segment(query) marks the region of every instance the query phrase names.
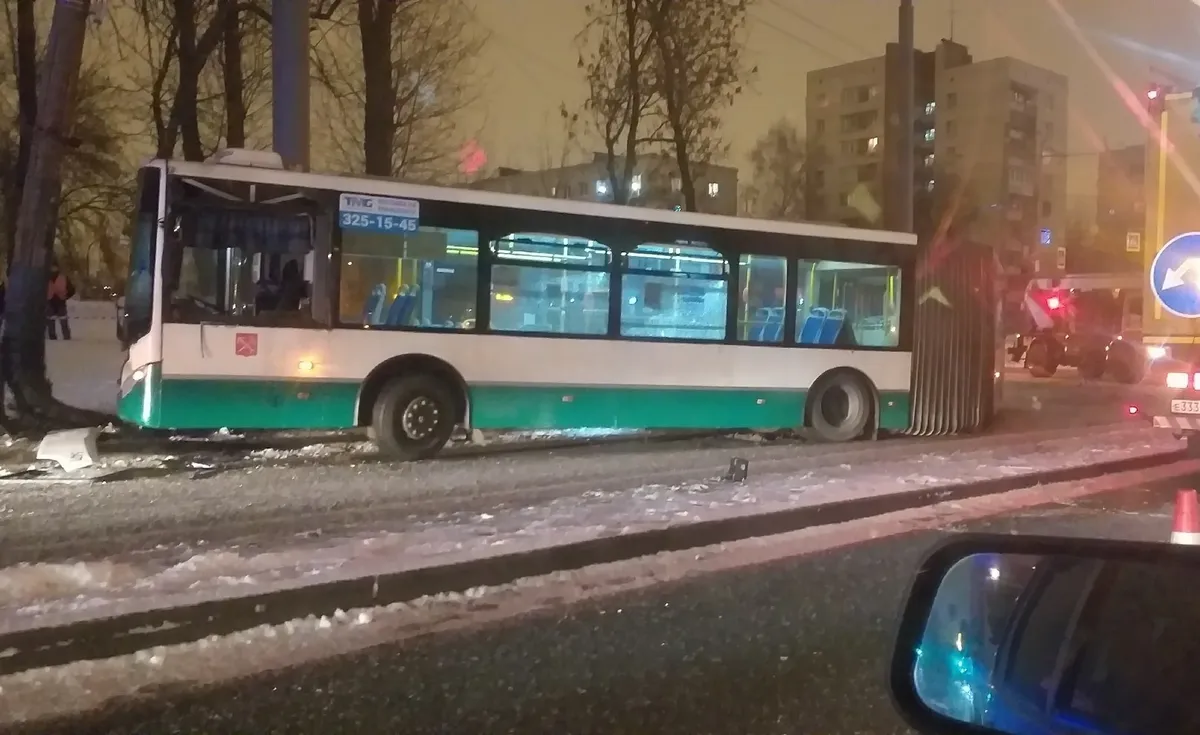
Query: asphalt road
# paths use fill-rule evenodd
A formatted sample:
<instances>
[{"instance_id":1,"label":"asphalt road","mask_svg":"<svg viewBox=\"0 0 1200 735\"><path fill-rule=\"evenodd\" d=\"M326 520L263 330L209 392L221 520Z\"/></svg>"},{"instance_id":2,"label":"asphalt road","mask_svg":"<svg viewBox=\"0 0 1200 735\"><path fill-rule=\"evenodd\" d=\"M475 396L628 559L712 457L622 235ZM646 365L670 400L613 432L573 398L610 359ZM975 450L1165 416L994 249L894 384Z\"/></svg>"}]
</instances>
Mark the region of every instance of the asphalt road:
<instances>
[{"instance_id":1,"label":"asphalt road","mask_svg":"<svg viewBox=\"0 0 1200 735\"><path fill-rule=\"evenodd\" d=\"M402 531L411 520L462 511L487 512L502 504L525 505L596 491L619 491L649 483L671 484L701 481L725 471L734 446L758 471L804 473L815 460L831 461L844 454L880 461L921 451L945 451L990 445L991 438L975 437L929 439L907 438L847 446L803 445L793 441L757 443L724 439L587 447L398 464L370 464L360 461L245 468L195 480L185 474L100 484L0 484L0 565L110 556L169 546L177 557L187 559L200 547L231 542L261 541L264 536L283 538L319 530L324 536L354 529L365 531ZM1062 380L1016 382L1005 386L1005 409L995 430L1005 441L1035 430L1067 431L1123 420L1122 406L1148 390L1105 382L1087 384Z\"/></svg>"},{"instance_id":2,"label":"asphalt road","mask_svg":"<svg viewBox=\"0 0 1200 735\"><path fill-rule=\"evenodd\" d=\"M906 733L886 697L882 677L894 619L914 564L941 532L915 531L846 548L659 587L562 612L559 616L532 615L490 627L414 640L201 691L161 692L154 699L114 706L99 716L16 730L21 733L256 733L407 733L658 733L665 734ZM1132 490L1065 505L1038 507L955 527L959 529L1161 540L1170 532L1171 499L1167 494Z\"/></svg>"}]
</instances>

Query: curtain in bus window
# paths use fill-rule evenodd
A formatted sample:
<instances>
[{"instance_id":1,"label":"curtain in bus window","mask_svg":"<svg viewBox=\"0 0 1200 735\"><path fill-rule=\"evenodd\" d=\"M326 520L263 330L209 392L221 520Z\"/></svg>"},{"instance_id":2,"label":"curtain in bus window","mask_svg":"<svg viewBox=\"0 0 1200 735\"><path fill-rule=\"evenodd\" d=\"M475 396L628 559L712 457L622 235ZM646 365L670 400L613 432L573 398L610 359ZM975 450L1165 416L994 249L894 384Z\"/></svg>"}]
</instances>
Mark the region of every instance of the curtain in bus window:
<instances>
[{"instance_id":1,"label":"curtain in bus window","mask_svg":"<svg viewBox=\"0 0 1200 735\"><path fill-rule=\"evenodd\" d=\"M622 278L621 336L690 340L725 340L728 295L728 265L723 256L702 243L680 242L672 244L647 243L626 254Z\"/></svg>"},{"instance_id":2,"label":"curtain in bus window","mask_svg":"<svg viewBox=\"0 0 1200 735\"><path fill-rule=\"evenodd\" d=\"M872 264L829 261L800 261L800 275L797 287L797 307L796 342L801 345L888 347L896 347L899 341L900 287L900 272L898 267Z\"/></svg>"},{"instance_id":3,"label":"curtain in bus window","mask_svg":"<svg viewBox=\"0 0 1200 735\"><path fill-rule=\"evenodd\" d=\"M466 330L473 329L475 324L478 275L478 233L474 231L422 226L415 232L391 232L381 233L358 230L343 230L340 277L339 318L342 323L381 327Z\"/></svg>"},{"instance_id":4,"label":"curtain in bus window","mask_svg":"<svg viewBox=\"0 0 1200 735\"><path fill-rule=\"evenodd\" d=\"M261 253L271 253L306 254L312 247L312 222L307 216L283 216L235 210L222 211L217 210L196 213L194 224L195 231L191 246L197 248L226 249L236 247L246 252Z\"/></svg>"},{"instance_id":5,"label":"curtain in bus window","mask_svg":"<svg viewBox=\"0 0 1200 735\"><path fill-rule=\"evenodd\" d=\"M307 214L291 212L265 212L214 207L183 210L172 229L168 262L171 268L169 280L179 316L186 318L199 306L207 315L218 314L241 316L257 313L264 285L257 277L256 270L264 259L273 255L305 256L313 247L313 221Z\"/></svg>"},{"instance_id":6,"label":"curtain in bus window","mask_svg":"<svg viewBox=\"0 0 1200 735\"><path fill-rule=\"evenodd\" d=\"M490 328L499 331L515 331L581 335L602 335L608 332L609 267L612 256L608 247L598 242L582 238L542 233L514 233L490 244L495 260L492 271Z\"/></svg>"}]
</instances>

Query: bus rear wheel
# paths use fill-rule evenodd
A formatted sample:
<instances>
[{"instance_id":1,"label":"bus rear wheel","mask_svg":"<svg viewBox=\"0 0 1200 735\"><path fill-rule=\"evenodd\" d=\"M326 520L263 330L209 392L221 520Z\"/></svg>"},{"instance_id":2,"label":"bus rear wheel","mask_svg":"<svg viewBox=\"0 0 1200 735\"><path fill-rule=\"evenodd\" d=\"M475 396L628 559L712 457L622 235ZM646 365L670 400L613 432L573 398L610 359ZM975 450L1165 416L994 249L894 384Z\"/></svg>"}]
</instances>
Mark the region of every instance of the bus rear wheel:
<instances>
[{"instance_id":1,"label":"bus rear wheel","mask_svg":"<svg viewBox=\"0 0 1200 735\"><path fill-rule=\"evenodd\" d=\"M819 381L808 396L808 425L820 440L828 442L844 442L861 438L866 432L872 415L873 399L871 388L860 378L850 372L840 372Z\"/></svg>"},{"instance_id":2,"label":"bus rear wheel","mask_svg":"<svg viewBox=\"0 0 1200 735\"><path fill-rule=\"evenodd\" d=\"M427 459L437 454L450 439L455 425L455 404L451 390L438 377L422 374L395 378L386 385L377 398L373 408L372 427L375 440L381 452L389 456L408 461Z\"/></svg>"}]
</instances>

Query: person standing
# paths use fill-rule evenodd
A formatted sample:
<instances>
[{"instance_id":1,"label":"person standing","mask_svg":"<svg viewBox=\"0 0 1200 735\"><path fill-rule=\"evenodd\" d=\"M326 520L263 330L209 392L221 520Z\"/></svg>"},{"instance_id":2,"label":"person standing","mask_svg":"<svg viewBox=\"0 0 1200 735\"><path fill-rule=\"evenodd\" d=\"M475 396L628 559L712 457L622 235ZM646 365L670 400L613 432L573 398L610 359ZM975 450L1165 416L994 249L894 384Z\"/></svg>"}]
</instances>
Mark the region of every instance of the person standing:
<instances>
[{"instance_id":1,"label":"person standing","mask_svg":"<svg viewBox=\"0 0 1200 735\"><path fill-rule=\"evenodd\" d=\"M67 303L75 294L74 286L65 274L61 272L57 262L52 262L50 269L47 302L47 335L49 340L57 340L56 322L60 323L64 340L71 340L71 332L68 316Z\"/></svg>"}]
</instances>

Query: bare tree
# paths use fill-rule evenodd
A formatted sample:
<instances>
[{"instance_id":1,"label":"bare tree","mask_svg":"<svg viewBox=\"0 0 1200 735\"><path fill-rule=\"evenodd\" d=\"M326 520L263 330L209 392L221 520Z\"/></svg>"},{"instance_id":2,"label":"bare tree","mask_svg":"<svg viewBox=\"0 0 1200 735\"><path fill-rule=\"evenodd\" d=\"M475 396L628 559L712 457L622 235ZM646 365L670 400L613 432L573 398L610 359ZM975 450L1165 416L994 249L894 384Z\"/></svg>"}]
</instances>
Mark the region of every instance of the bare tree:
<instances>
[{"instance_id":1,"label":"bare tree","mask_svg":"<svg viewBox=\"0 0 1200 735\"><path fill-rule=\"evenodd\" d=\"M757 72L756 68L746 69L743 58L743 38L749 0L708 0L702 3L683 0L657 0L647 19L656 51L654 75L659 103L658 115L664 126L663 141L674 157L678 167L685 207L690 211L697 211L696 178L702 168L728 149L720 137L721 115L742 90L742 85Z\"/></svg>"},{"instance_id":2,"label":"bare tree","mask_svg":"<svg viewBox=\"0 0 1200 735\"><path fill-rule=\"evenodd\" d=\"M232 134L233 139L245 142L250 92L262 88L269 75L269 62L263 63L265 44L258 47L259 54L251 53L253 77L243 63L248 39L263 43L262 21L235 0L132 0L138 28L121 36L119 45L127 63L136 65L132 94L142 96L150 113L155 154L160 157L173 157L179 153L187 160L202 160ZM231 74L222 74L224 67L231 65ZM244 32L249 26L258 32ZM220 51L220 59L212 59Z\"/></svg>"},{"instance_id":3,"label":"bare tree","mask_svg":"<svg viewBox=\"0 0 1200 735\"><path fill-rule=\"evenodd\" d=\"M473 99L473 64L486 40L473 23L473 15L464 3L435 0L360 0L332 15L329 31L317 48L316 75L330 99L324 116L343 160L355 162L366 174L433 181L453 173L458 115Z\"/></svg>"},{"instance_id":4,"label":"bare tree","mask_svg":"<svg viewBox=\"0 0 1200 735\"><path fill-rule=\"evenodd\" d=\"M775 122L756 143L750 154L751 172L751 184L747 195L756 203L755 215L771 219L798 221L804 218L804 202L807 144L799 130L786 118Z\"/></svg>"},{"instance_id":5,"label":"bare tree","mask_svg":"<svg viewBox=\"0 0 1200 735\"><path fill-rule=\"evenodd\" d=\"M578 65L583 72L588 92L582 109L589 126L602 140L606 157L606 171L614 203L628 204L633 194L631 187L642 147L655 137L664 124L662 119L652 117L660 101L654 75L656 49L649 19L659 0L596 0L584 7L588 22L576 39L580 51ZM562 115L567 119L571 116L564 106Z\"/></svg>"},{"instance_id":6,"label":"bare tree","mask_svg":"<svg viewBox=\"0 0 1200 735\"><path fill-rule=\"evenodd\" d=\"M127 104L103 68L108 58L102 55L82 68L76 92L76 115L70 126L70 147L65 151L62 174L63 183L54 235L66 271L83 282L93 273L88 264L96 261L100 277L110 281L120 269L120 256L117 244L117 222L124 213L125 158L119 130L129 118ZM3 28L8 34L8 43L0 51L0 119L6 123L0 130L0 183L3 187L3 197L0 201L0 232L5 237L6 253L10 254L14 241L19 200L28 165L32 126L22 122L25 107L36 104L37 89L26 86L21 68L22 63L35 63L28 76L37 79L36 61L46 49L38 26L48 21L48 6L42 6L37 14L31 13L27 0L8 0L3 6Z\"/></svg>"},{"instance_id":7,"label":"bare tree","mask_svg":"<svg viewBox=\"0 0 1200 735\"><path fill-rule=\"evenodd\" d=\"M8 265L8 285L5 302L5 331L0 341L0 359L5 383L12 391L19 415L41 422L87 424L103 418L94 413L66 407L54 399L46 376L45 331L47 272L53 256L54 235L63 193L62 167L68 151L82 144L75 136L76 93L79 89L86 32L91 9L89 0L55 3L42 62L37 69L36 114L31 127L29 151L21 189L14 246Z\"/></svg>"}]
</instances>

